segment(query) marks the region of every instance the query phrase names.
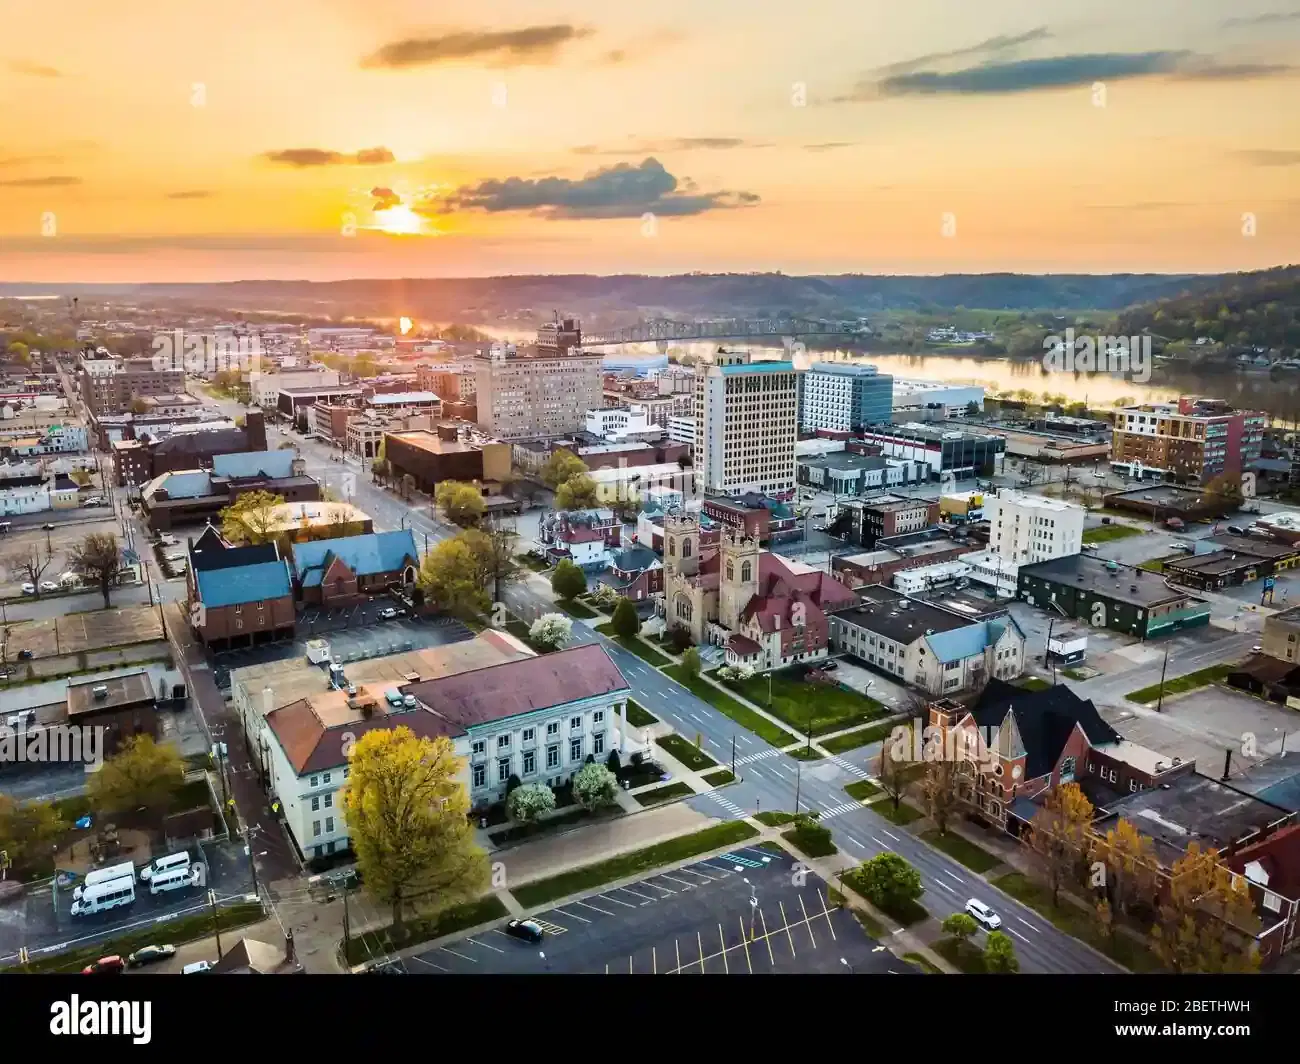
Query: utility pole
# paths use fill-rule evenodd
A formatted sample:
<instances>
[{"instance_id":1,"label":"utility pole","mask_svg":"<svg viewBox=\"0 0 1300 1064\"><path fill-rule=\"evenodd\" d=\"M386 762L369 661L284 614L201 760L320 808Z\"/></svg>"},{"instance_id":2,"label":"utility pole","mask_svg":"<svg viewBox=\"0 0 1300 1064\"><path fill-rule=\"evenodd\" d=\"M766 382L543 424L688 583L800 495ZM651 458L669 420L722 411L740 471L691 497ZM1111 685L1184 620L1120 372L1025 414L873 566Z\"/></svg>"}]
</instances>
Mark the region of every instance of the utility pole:
<instances>
[{"instance_id":1,"label":"utility pole","mask_svg":"<svg viewBox=\"0 0 1300 1064\"><path fill-rule=\"evenodd\" d=\"M256 836L261 833L262 829L260 825L246 827L245 832L246 851L249 859L249 866L254 894L260 894L260 890L255 862L254 843Z\"/></svg>"},{"instance_id":2,"label":"utility pole","mask_svg":"<svg viewBox=\"0 0 1300 1064\"><path fill-rule=\"evenodd\" d=\"M1167 648L1163 659L1157 707L1157 713L1162 712L1163 695L1163 691L1169 655L1169 651Z\"/></svg>"},{"instance_id":3,"label":"utility pole","mask_svg":"<svg viewBox=\"0 0 1300 1064\"><path fill-rule=\"evenodd\" d=\"M208 892L208 900L210 905L212 916L213 929L218 955L218 960L221 960L223 955L219 931L219 925L217 908L216 904L217 900L215 891L210 889Z\"/></svg>"},{"instance_id":4,"label":"utility pole","mask_svg":"<svg viewBox=\"0 0 1300 1064\"><path fill-rule=\"evenodd\" d=\"M736 760L736 738L734 734L733 735L731 746L731 769L733 780L735 776Z\"/></svg>"},{"instance_id":5,"label":"utility pole","mask_svg":"<svg viewBox=\"0 0 1300 1064\"><path fill-rule=\"evenodd\" d=\"M801 761L796 759L796 802L794 812L796 816L799 814L800 804L801 772Z\"/></svg>"}]
</instances>

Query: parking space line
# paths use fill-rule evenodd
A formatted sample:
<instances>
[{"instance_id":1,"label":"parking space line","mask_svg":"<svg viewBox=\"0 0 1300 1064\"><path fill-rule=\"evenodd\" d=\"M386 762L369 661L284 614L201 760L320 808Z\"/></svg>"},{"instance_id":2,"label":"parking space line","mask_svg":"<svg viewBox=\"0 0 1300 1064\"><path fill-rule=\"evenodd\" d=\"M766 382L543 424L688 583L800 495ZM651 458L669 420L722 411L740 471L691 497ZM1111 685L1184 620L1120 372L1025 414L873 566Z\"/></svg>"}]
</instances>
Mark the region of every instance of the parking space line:
<instances>
[{"instance_id":1,"label":"parking space line","mask_svg":"<svg viewBox=\"0 0 1300 1064\"><path fill-rule=\"evenodd\" d=\"M677 963L676 973L680 974L682 969L681 967L680 948L678 940L675 937L674 944Z\"/></svg>"},{"instance_id":2,"label":"parking space line","mask_svg":"<svg viewBox=\"0 0 1300 1064\"><path fill-rule=\"evenodd\" d=\"M583 901L579 901L573 904L584 906L605 915L616 915L611 912L590 904ZM627 903L618 902L626 907L635 907ZM603 895L597 895L602 897L606 897ZM605 899L608 900L615 900L613 899Z\"/></svg>"},{"instance_id":3,"label":"parking space line","mask_svg":"<svg viewBox=\"0 0 1300 1064\"><path fill-rule=\"evenodd\" d=\"M699 960L700 970L703 975L705 970L704 963L705 958L703 953L702 942L702 933L697 930L697 944L699 952Z\"/></svg>"},{"instance_id":4,"label":"parking space line","mask_svg":"<svg viewBox=\"0 0 1300 1064\"><path fill-rule=\"evenodd\" d=\"M447 947L438 947L448 953L459 958L474 963L478 962L473 958L457 952Z\"/></svg>"},{"instance_id":5,"label":"parking space line","mask_svg":"<svg viewBox=\"0 0 1300 1064\"><path fill-rule=\"evenodd\" d=\"M410 957L410 959L426 965L427 966L446 973L451 971L431 962L426 960L422 957L416 956Z\"/></svg>"},{"instance_id":6,"label":"parking space line","mask_svg":"<svg viewBox=\"0 0 1300 1064\"><path fill-rule=\"evenodd\" d=\"M720 878L725 878L733 874L731 870L712 865L704 862L702 866L707 868L711 871L719 874Z\"/></svg>"},{"instance_id":7,"label":"parking space line","mask_svg":"<svg viewBox=\"0 0 1300 1064\"><path fill-rule=\"evenodd\" d=\"M720 938L720 944L722 948L722 955L724 962L724 974L729 974L729 964L727 958L727 947L721 923L719 922L718 926Z\"/></svg>"},{"instance_id":8,"label":"parking space line","mask_svg":"<svg viewBox=\"0 0 1300 1064\"><path fill-rule=\"evenodd\" d=\"M663 886L650 880L643 881L648 885L664 892L668 895L674 895L678 892L670 888L663 887Z\"/></svg>"},{"instance_id":9,"label":"parking space line","mask_svg":"<svg viewBox=\"0 0 1300 1064\"><path fill-rule=\"evenodd\" d=\"M774 969L775 966L775 960L771 945L770 934L766 926L765 917L760 907L759 912L759 916L763 926L764 935L763 937L769 951L769 959Z\"/></svg>"},{"instance_id":10,"label":"parking space line","mask_svg":"<svg viewBox=\"0 0 1300 1064\"><path fill-rule=\"evenodd\" d=\"M662 874L660 877L676 883L686 889L694 889L696 885L683 880L680 880L666 874Z\"/></svg>"},{"instance_id":11,"label":"parking space line","mask_svg":"<svg viewBox=\"0 0 1300 1064\"><path fill-rule=\"evenodd\" d=\"M815 950L817 946L813 932L812 925L807 913L806 908L803 902L801 892L798 896L802 912L804 917L805 925L809 932L812 948Z\"/></svg>"},{"instance_id":12,"label":"parking space line","mask_svg":"<svg viewBox=\"0 0 1300 1064\"><path fill-rule=\"evenodd\" d=\"M476 940L472 938L468 938L464 940L468 943L486 948L495 952L503 954L504 950L501 949Z\"/></svg>"},{"instance_id":13,"label":"parking space line","mask_svg":"<svg viewBox=\"0 0 1300 1064\"><path fill-rule=\"evenodd\" d=\"M770 864L773 856L771 852L760 848L751 846L741 848L735 853L741 853L748 851L758 855L762 863L766 864Z\"/></svg>"},{"instance_id":14,"label":"parking space line","mask_svg":"<svg viewBox=\"0 0 1300 1064\"><path fill-rule=\"evenodd\" d=\"M739 918L741 931L741 942L745 952L746 960L749 974L753 974L752 962L745 933L745 928L743 918Z\"/></svg>"},{"instance_id":15,"label":"parking space line","mask_svg":"<svg viewBox=\"0 0 1300 1064\"><path fill-rule=\"evenodd\" d=\"M628 888L616 888L616 889L642 899L642 905L652 903L657 899L639 893ZM600 895L611 900L618 900L610 897L608 893Z\"/></svg>"},{"instance_id":16,"label":"parking space line","mask_svg":"<svg viewBox=\"0 0 1300 1064\"><path fill-rule=\"evenodd\" d=\"M493 928L492 931L493 932L508 938L512 937L505 932L498 928Z\"/></svg>"},{"instance_id":17,"label":"parking space line","mask_svg":"<svg viewBox=\"0 0 1300 1064\"><path fill-rule=\"evenodd\" d=\"M793 938L788 919L784 911L783 902L778 898L778 902L782 917L784 928L787 932L790 946L792 953L792 958L797 956L794 945Z\"/></svg>"},{"instance_id":18,"label":"parking space line","mask_svg":"<svg viewBox=\"0 0 1300 1064\"><path fill-rule=\"evenodd\" d=\"M837 942L837 937L834 930L830 912L826 905L826 901L825 894L819 890L818 895L827 923L828 929L831 935L833 942Z\"/></svg>"},{"instance_id":19,"label":"parking space line","mask_svg":"<svg viewBox=\"0 0 1300 1064\"><path fill-rule=\"evenodd\" d=\"M677 870L684 874L690 874L698 877L708 882L712 882L715 880L712 877L706 876L692 868L683 868Z\"/></svg>"},{"instance_id":20,"label":"parking space line","mask_svg":"<svg viewBox=\"0 0 1300 1064\"><path fill-rule=\"evenodd\" d=\"M633 956L630 954L628 958L629 962L629 966L628 973L629 975L633 974Z\"/></svg>"},{"instance_id":21,"label":"parking space line","mask_svg":"<svg viewBox=\"0 0 1300 1064\"><path fill-rule=\"evenodd\" d=\"M575 914L570 913L563 909L558 908L552 911L563 914L567 917L577 920L586 924L592 923L590 919L583 918Z\"/></svg>"}]
</instances>

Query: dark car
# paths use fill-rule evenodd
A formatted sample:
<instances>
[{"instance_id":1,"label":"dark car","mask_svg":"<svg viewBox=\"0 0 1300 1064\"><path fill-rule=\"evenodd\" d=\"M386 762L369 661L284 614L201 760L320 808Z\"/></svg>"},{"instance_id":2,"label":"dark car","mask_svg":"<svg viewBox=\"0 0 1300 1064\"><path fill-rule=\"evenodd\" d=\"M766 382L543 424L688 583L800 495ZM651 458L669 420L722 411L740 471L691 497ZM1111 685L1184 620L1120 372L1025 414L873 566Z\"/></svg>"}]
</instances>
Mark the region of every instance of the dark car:
<instances>
[{"instance_id":1,"label":"dark car","mask_svg":"<svg viewBox=\"0 0 1300 1064\"><path fill-rule=\"evenodd\" d=\"M121 956L115 955L109 955L101 958L82 969L82 974L121 974L126 966Z\"/></svg>"},{"instance_id":2,"label":"dark car","mask_svg":"<svg viewBox=\"0 0 1300 1064\"><path fill-rule=\"evenodd\" d=\"M18 660L31 660L33 657L33 652L29 649L18 650L17 655Z\"/></svg>"},{"instance_id":3,"label":"dark car","mask_svg":"<svg viewBox=\"0 0 1300 1064\"><path fill-rule=\"evenodd\" d=\"M42 525L42 530L50 531L54 530L56 526L51 523L46 523Z\"/></svg>"},{"instance_id":4,"label":"dark car","mask_svg":"<svg viewBox=\"0 0 1300 1064\"><path fill-rule=\"evenodd\" d=\"M509 935L531 943L541 943L544 933L540 925L531 920L509 920L505 926L505 933Z\"/></svg>"},{"instance_id":5,"label":"dark car","mask_svg":"<svg viewBox=\"0 0 1300 1064\"><path fill-rule=\"evenodd\" d=\"M838 668L838 662L834 660L828 660L821 663L819 667L823 671L832 671Z\"/></svg>"},{"instance_id":6,"label":"dark car","mask_svg":"<svg viewBox=\"0 0 1300 1064\"><path fill-rule=\"evenodd\" d=\"M146 946L130 954L126 961L129 967L139 967L169 959L176 955L176 946L168 944Z\"/></svg>"}]
</instances>

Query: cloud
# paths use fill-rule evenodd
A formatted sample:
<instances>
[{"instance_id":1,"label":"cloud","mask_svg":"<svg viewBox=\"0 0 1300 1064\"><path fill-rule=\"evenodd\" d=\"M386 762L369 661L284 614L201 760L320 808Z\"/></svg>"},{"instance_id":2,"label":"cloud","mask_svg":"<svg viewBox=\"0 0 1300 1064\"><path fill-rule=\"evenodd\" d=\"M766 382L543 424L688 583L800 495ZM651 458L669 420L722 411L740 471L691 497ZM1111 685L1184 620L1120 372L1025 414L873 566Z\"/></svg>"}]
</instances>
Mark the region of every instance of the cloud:
<instances>
[{"instance_id":1,"label":"cloud","mask_svg":"<svg viewBox=\"0 0 1300 1064\"><path fill-rule=\"evenodd\" d=\"M591 35L593 30L562 24L536 25L507 31L464 31L432 37L402 39L385 45L362 59L360 64L363 69L403 69L476 58L489 58L506 65L552 62L561 46Z\"/></svg>"},{"instance_id":2,"label":"cloud","mask_svg":"<svg viewBox=\"0 0 1300 1064\"><path fill-rule=\"evenodd\" d=\"M843 148L855 146L856 142L820 142L822 143L805 144L802 149L811 152L822 152L836 150Z\"/></svg>"},{"instance_id":3,"label":"cloud","mask_svg":"<svg viewBox=\"0 0 1300 1064\"><path fill-rule=\"evenodd\" d=\"M638 165L623 163L590 172L577 180L552 176L534 180L516 177L488 180L459 189L444 201L441 210L480 210L488 212L531 211L552 219L602 219L636 217L648 213L664 216L691 216L714 210L750 206L760 201L758 195L747 192L688 192L683 189L694 187L669 173L657 159L648 158Z\"/></svg>"},{"instance_id":4,"label":"cloud","mask_svg":"<svg viewBox=\"0 0 1300 1064\"><path fill-rule=\"evenodd\" d=\"M377 147L350 154L327 150L306 148L281 150L264 153L263 157L272 163L298 168L351 165L377 165L395 162L395 156L387 148Z\"/></svg>"},{"instance_id":5,"label":"cloud","mask_svg":"<svg viewBox=\"0 0 1300 1064\"><path fill-rule=\"evenodd\" d=\"M1268 25L1280 24L1292 22L1300 22L1300 11L1295 12L1276 12L1250 16L1236 17L1225 20L1220 24L1222 28L1231 28L1247 26Z\"/></svg>"},{"instance_id":6,"label":"cloud","mask_svg":"<svg viewBox=\"0 0 1300 1064\"><path fill-rule=\"evenodd\" d=\"M1235 155L1258 166L1285 166L1300 165L1300 150L1256 149L1239 151Z\"/></svg>"},{"instance_id":7,"label":"cloud","mask_svg":"<svg viewBox=\"0 0 1300 1064\"><path fill-rule=\"evenodd\" d=\"M0 187L27 188L52 187L61 187L78 185L82 184L82 178L71 176L45 176L40 177L0 180Z\"/></svg>"},{"instance_id":8,"label":"cloud","mask_svg":"<svg viewBox=\"0 0 1300 1064\"><path fill-rule=\"evenodd\" d=\"M47 78L59 78L63 76L58 69L24 60L10 60L5 64L12 73L28 76Z\"/></svg>"},{"instance_id":9,"label":"cloud","mask_svg":"<svg viewBox=\"0 0 1300 1064\"><path fill-rule=\"evenodd\" d=\"M1177 76L1182 80L1245 81L1287 74L1296 69L1288 64L1274 63L1248 63L1220 64L1211 59L1199 59L1178 71Z\"/></svg>"},{"instance_id":10,"label":"cloud","mask_svg":"<svg viewBox=\"0 0 1300 1064\"><path fill-rule=\"evenodd\" d=\"M1051 38L1053 34L1045 27L1041 27L1016 35L1000 35L992 37L973 45L945 52L931 53L883 67L876 71L876 75L891 75L911 72L925 66L978 55L985 56L998 55L1027 44Z\"/></svg>"},{"instance_id":11,"label":"cloud","mask_svg":"<svg viewBox=\"0 0 1300 1064\"><path fill-rule=\"evenodd\" d=\"M212 198L215 194L212 190L183 190L165 194L168 200L195 200Z\"/></svg>"},{"instance_id":12,"label":"cloud","mask_svg":"<svg viewBox=\"0 0 1300 1064\"><path fill-rule=\"evenodd\" d=\"M602 147L595 145L584 145L572 149L573 154L615 156L640 156L696 150L729 150L741 148L764 148L772 146L767 143L754 142L735 137L684 137L660 141L643 141L631 143L625 147Z\"/></svg>"},{"instance_id":13,"label":"cloud","mask_svg":"<svg viewBox=\"0 0 1300 1064\"><path fill-rule=\"evenodd\" d=\"M676 44L683 40L685 35L678 30L665 29L638 36L634 44L611 49L602 54L597 62L601 65L617 65L657 55L665 48Z\"/></svg>"},{"instance_id":14,"label":"cloud","mask_svg":"<svg viewBox=\"0 0 1300 1064\"><path fill-rule=\"evenodd\" d=\"M375 200L371 208L376 211L385 210L401 203L401 197L387 187L376 187L371 189L370 194Z\"/></svg>"},{"instance_id":15,"label":"cloud","mask_svg":"<svg viewBox=\"0 0 1300 1064\"><path fill-rule=\"evenodd\" d=\"M9 167L20 167L39 164L56 164L64 162L64 157L59 155L33 155L29 156L0 156L0 168Z\"/></svg>"}]
</instances>

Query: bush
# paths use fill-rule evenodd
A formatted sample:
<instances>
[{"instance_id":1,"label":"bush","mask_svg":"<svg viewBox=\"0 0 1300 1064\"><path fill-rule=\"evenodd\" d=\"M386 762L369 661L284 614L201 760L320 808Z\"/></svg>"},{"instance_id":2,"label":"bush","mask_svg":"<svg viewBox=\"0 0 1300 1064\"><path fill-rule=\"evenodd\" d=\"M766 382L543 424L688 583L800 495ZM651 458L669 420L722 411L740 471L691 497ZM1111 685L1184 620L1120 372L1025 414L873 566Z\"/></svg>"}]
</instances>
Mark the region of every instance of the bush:
<instances>
[{"instance_id":1,"label":"bush","mask_svg":"<svg viewBox=\"0 0 1300 1064\"><path fill-rule=\"evenodd\" d=\"M562 559L557 565L551 579L552 590L562 601L570 601L587 590L586 576L578 566L569 559Z\"/></svg>"},{"instance_id":2,"label":"bush","mask_svg":"<svg viewBox=\"0 0 1300 1064\"><path fill-rule=\"evenodd\" d=\"M587 763L573 777L571 785L574 800L585 809L592 811L617 802L619 786L616 778L606 767L592 763Z\"/></svg>"},{"instance_id":3,"label":"bush","mask_svg":"<svg viewBox=\"0 0 1300 1064\"><path fill-rule=\"evenodd\" d=\"M507 799L507 805L511 818L522 824L530 823L535 820L542 814L552 811L556 806L555 794L545 784L529 784L516 788Z\"/></svg>"},{"instance_id":4,"label":"bush","mask_svg":"<svg viewBox=\"0 0 1300 1064\"><path fill-rule=\"evenodd\" d=\"M529 628L528 636L531 641L541 647L553 649L566 642L572 636L572 621L565 615L558 613L546 613L535 620Z\"/></svg>"},{"instance_id":5,"label":"bush","mask_svg":"<svg viewBox=\"0 0 1300 1064\"><path fill-rule=\"evenodd\" d=\"M610 753L605 763L607 768L612 772L616 774L621 770L621 761L618 750L614 748Z\"/></svg>"},{"instance_id":6,"label":"bush","mask_svg":"<svg viewBox=\"0 0 1300 1064\"><path fill-rule=\"evenodd\" d=\"M675 626L666 633L665 639L674 652L681 653L693 645L693 640L689 631L681 626Z\"/></svg>"},{"instance_id":7,"label":"bush","mask_svg":"<svg viewBox=\"0 0 1300 1064\"><path fill-rule=\"evenodd\" d=\"M640 631L641 623L635 607L630 599L620 597L618 602L613 611L611 622L612 629L619 636L625 638L635 638Z\"/></svg>"},{"instance_id":8,"label":"bush","mask_svg":"<svg viewBox=\"0 0 1300 1064\"><path fill-rule=\"evenodd\" d=\"M512 773L508 778L506 785L506 794L507 800L513 791L521 786L521 780L517 775Z\"/></svg>"},{"instance_id":9,"label":"bush","mask_svg":"<svg viewBox=\"0 0 1300 1064\"><path fill-rule=\"evenodd\" d=\"M640 751L634 751L630 757L630 762L633 767L640 767L644 760L644 754Z\"/></svg>"},{"instance_id":10,"label":"bush","mask_svg":"<svg viewBox=\"0 0 1300 1064\"><path fill-rule=\"evenodd\" d=\"M681 669L684 675L690 679L694 679L698 677L701 669L701 661L698 653L693 646L686 649L682 656L681 665Z\"/></svg>"}]
</instances>

